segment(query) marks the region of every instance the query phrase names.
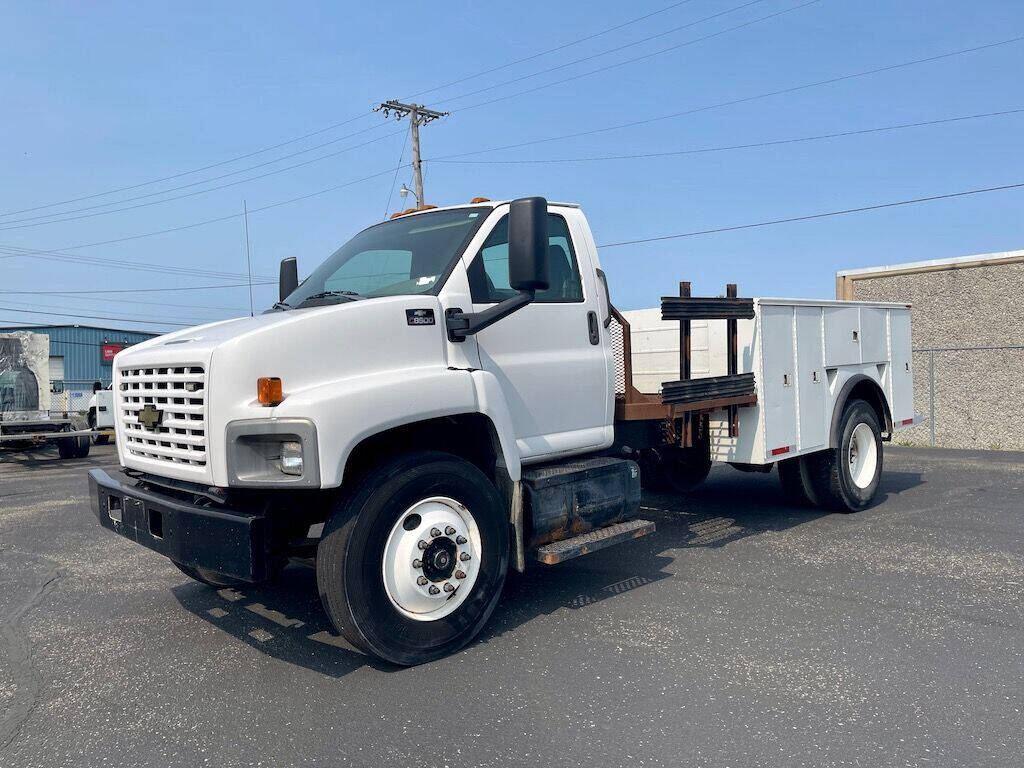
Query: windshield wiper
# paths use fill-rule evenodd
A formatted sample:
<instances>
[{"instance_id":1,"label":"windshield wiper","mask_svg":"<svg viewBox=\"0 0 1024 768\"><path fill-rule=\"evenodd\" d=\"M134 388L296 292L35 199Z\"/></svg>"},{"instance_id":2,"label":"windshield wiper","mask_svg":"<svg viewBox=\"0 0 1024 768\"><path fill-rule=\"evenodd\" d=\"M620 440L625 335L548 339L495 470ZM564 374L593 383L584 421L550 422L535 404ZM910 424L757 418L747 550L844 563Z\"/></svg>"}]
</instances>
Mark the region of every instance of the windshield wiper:
<instances>
[{"instance_id":1,"label":"windshield wiper","mask_svg":"<svg viewBox=\"0 0 1024 768\"><path fill-rule=\"evenodd\" d=\"M277 301L272 305L271 310L287 310L292 308L290 304L282 301Z\"/></svg>"},{"instance_id":2,"label":"windshield wiper","mask_svg":"<svg viewBox=\"0 0 1024 768\"><path fill-rule=\"evenodd\" d=\"M356 292L347 290L329 290L313 294L305 298L300 302L300 306L312 300L328 298L341 297L351 301L358 299L363 297Z\"/></svg>"}]
</instances>

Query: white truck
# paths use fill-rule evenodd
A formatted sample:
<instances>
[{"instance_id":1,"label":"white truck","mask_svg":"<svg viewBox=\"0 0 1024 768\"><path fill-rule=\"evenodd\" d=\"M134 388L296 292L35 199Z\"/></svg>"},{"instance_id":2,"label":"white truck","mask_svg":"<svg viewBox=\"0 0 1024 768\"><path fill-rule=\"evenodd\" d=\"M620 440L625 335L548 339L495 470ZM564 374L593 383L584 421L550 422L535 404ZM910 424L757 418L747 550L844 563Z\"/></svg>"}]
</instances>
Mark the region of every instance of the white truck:
<instances>
[{"instance_id":1,"label":"white truck","mask_svg":"<svg viewBox=\"0 0 1024 768\"><path fill-rule=\"evenodd\" d=\"M87 405L87 422L90 429L94 431L93 442L98 445L106 445L114 434L114 396L112 383L104 388L99 381L93 385L93 393Z\"/></svg>"},{"instance_id":2,"label":"white truck","mask_svg":"<svg viewBox=\"0 0 1024 768\"><path fill-rule=\"evenodd\" d=\"M716 459L750 471L778 467L787 495L801 503L854 512L872 503L882 467L882 441L912 421L909 306L739 298L690 298L688 288L628 320L612 306L594 240L581 208L534 198L410 211L359 232L299 284L295 259L281 262L280 301L265 314L191 328L135 345L114 359L115 426L123 480L98 469L89 472L93 510L102 525L166 556L188 575L215 587L270 579L291 557L315 557L318 586L326 614L353 646L398 665L419 664L455 651L476 636L496 605L508 569L555 563L654 531L654 524L638 518L642 481L692 488Z\"/></svg>"}]
</instances>

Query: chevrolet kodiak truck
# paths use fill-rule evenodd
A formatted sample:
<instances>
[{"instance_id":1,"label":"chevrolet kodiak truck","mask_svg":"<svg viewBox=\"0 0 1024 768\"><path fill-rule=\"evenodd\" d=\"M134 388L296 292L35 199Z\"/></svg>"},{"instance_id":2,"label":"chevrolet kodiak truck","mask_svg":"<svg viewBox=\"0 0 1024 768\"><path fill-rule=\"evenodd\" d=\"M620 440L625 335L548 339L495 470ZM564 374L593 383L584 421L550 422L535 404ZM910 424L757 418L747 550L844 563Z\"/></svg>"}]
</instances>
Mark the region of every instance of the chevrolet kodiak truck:
<instances>
[{"instance_id":1,"label":"chevrolet kodiak truck","mask_svg":"<svg viewBox=\"0 0 1024 768\"><path fill-rule=\"evenodd\" d=\"M189 577L216 587L269 580L293 557L313 558L324 609L339 633L358 649L399 665L419 664L459 650L479 632L495 608L508 570L552 564L652 532L654 524L638 518L641 484L686 491L704 478L714 460L748 471L778 469L784 491L793 502L853 513L869 505L879 485L883 440L913 421L908 305L738 298L732 285L724 298L691 298L686 282L657 309L621 314L612 305L593 236L580 207L533 198L407 211L358 233L299 284L295 259L282 261L279 303L262 315L212 323L152 339L117 354L113 380L116 439L123 477L90 471L92 508L103 526L169 558Z\"/></svg>"}]
</instances>

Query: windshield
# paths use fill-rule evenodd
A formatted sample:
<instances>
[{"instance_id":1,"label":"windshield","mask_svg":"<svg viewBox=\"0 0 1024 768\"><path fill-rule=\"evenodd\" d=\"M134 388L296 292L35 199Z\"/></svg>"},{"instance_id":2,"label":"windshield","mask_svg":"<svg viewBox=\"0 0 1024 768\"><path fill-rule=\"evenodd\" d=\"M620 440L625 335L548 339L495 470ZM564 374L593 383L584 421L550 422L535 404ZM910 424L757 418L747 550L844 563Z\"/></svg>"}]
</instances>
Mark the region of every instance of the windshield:
<instances>
[{"instance_id":1,"label":"windshield","mask_svg":"<svg viewBox=\"0 0 1024 768\"><path fill-rule=\"evenodd\" d=\"M291 309L312 301L327 303L384 296L432 293L438 289L451 267L491 208L475 207L446 210L395 219L369 228L359 233L340 248L313 272L285 301Z\"/></svg>"}]
</instances>

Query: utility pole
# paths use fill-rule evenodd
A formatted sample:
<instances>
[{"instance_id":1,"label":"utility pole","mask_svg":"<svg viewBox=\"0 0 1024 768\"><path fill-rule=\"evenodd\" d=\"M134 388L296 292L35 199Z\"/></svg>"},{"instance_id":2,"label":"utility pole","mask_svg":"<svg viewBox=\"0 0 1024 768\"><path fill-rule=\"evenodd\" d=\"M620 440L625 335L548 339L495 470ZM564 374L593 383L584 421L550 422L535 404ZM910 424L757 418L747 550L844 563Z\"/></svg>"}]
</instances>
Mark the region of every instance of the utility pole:
<instances>
[{"instance_id":1,"label":"utility pole","mask_svg":"<svg viewBox=\"0 0 1024 768\"><path fill-rule=\"evenodd\" d=\"M401 103L395 100L390 100L379 105L373 111L382 111L387 119L393 111L397 119L401 120L407 116L410 120L410 129L412 149L412 164L413 168L415 193L418 205L425 204L423 187L419 133L419 127L436 119L446 116L450 113L428 109L422 105Z\"/></svg>"}]
</instances>

